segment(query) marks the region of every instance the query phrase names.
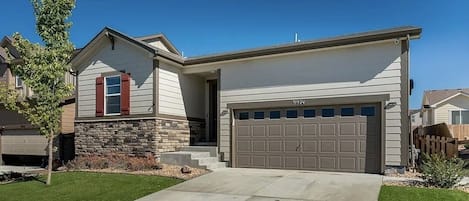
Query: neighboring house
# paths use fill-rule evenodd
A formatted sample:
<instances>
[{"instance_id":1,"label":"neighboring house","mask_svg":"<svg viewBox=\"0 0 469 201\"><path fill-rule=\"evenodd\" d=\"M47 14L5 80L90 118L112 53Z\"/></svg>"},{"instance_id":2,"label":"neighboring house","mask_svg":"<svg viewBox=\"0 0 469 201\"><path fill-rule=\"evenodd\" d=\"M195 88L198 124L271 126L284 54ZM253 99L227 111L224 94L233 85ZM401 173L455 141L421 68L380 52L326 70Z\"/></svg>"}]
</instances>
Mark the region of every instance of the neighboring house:
<instances>
[{"instance_id":1,"label":"neighboring house","mask_svg":"<svg viewBox=\"0 0 469 201\"><path fill-rule=\"evenodd\" d=\"M411 127L414 128L415 128L422 125L422 120L421 109L412 109L410 110L409 111L410 115Z\"/></svg>"},{"instance_id":2,"label":"neighboring house","mask_svg":"<svg viewBox=\"0 0 469 201\"><path fill-rule=\"evenodd\" d=\"M0 104L0 165L3 157L5 163L10 163L21 164L25 162L31 164L40 164L43 157L47 155L47 139L43 136L39 135L38 129L34 127L21 115L16 112L7 110L4 106ZM9 67L10 63L8 58L14 58L12 62L21 61L20 56L15 50L12 45L12 39L8 37L4 37L0 42L0 82L5 83L10 87L14 87L21 97L25 97L33 95L31 89L24 85L23 81L12 73ZM75 110L75 97L70 97L61 104L64 110L62 117L61 128L61 135L57 139L57 144L59 152L59 157L63 160L71 160L74 156L74 145L73 141ZM75 78L71 74L67 74L65 79L70 83L74 83Z\"/></svg>"},{"instance_id":3,"label":"neighboring house","mask_svg":"<svg viewBox=\"0 0 469 201\"><path fill-rule=\"evenodd\" d=\"M186 146L202 144L216 146L222 161L227 161L231 167L247 167L381 173L388 168L404 168L408 162L409 107L409 40L420 37L421 29L414 27L400 27L331 38L197 57L184 58L163 34L139 38L131 37L110 28L105 28L98 34L71 60L77 75L76 151L77 155L119 153L159 156L161 152L174 151Z\"/></svg>"},{"instance_id":4,"label":"neighboring house","mask_svg":"<svg viewBox=\"0 0 469 201\"><path fill-rule=\"evenodd\" d=\"M422 117L423 125L432 125L442 123L446 123L447 125L464 124L469 124L469 87L464 89L455 89L433 90L425 91L424 94L422 104Z\"/></svg>"},{"instance_id":5,"label":"neighboring house","mask_svg":"<svg viewBox=\"0 0 469 201\"><path fill-rule=\"evenodd\" d=\"M412 109L410 110L409 111L410 121L411 127L410 131L413 132L414 132L415 129L422 125L422 116L421 109Z\"/></svg>"}]
</instances>

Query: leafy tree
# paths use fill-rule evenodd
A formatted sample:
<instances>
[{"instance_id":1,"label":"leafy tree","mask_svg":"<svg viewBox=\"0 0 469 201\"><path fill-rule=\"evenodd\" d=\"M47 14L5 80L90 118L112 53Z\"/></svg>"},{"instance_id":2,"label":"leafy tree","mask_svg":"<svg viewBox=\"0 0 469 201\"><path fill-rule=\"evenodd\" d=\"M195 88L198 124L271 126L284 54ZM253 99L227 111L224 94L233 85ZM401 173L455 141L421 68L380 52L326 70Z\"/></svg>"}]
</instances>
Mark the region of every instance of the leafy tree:
<instances>
[{"instance_id":1,"label":"leafy tree","mask_svg":"<svg viewBox=\"0 0 469 201\"><path fill-rule=\"evenodd\" d=\"M54 136L59 132L61 115L63 111L60 107L60 103L67 97L71 96L73 91L73 85L66 83L65 78L66 73L70 71L70 60L74 49L73 45L69 39L69 30L72 24L68 20L75 5L75 0L31 0L34 10L36 21L36 31L42 39L43 44L33 43L24 38L18 33L13 34L13 45L21 56L21 62L10 61L12 72L22 80L26 86L30 88L33 92L32 97L19 97L14 88L10 87L0 87L0 99L7 109L15 111L21 114L33 125L38 127L41 135L44 135L48 140L48 175L46 184L50 186L51 178L53 155L53 146Z\"/></svg>"}]
</instances>

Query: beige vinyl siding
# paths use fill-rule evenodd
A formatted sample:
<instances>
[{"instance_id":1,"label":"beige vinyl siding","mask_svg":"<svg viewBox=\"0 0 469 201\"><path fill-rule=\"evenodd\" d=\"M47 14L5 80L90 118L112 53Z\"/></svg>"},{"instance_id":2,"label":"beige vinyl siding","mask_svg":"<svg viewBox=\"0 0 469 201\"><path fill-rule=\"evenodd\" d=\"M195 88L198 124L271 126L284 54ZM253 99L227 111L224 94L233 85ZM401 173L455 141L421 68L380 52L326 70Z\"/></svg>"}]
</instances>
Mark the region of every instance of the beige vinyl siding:
<instances>
[{"instance_id":1,"label":"beige vinyl siding","mask_svg":"<svg viewBox=\"0 0 469 201\"><path fill-rule=\"evenodd\" d=\"M150 44L150 45L165 51L170 52L166 46L159 40L157 40L147 43Z\"/></svg>"},{"instance_id":2,"label":"beige vinyl siding","mask_svg":"<svg viewBox=\"0 0 469 201\"><path fill-rule=\"evenodd\" d=\"M460 95L451 99L440 104L434 109L435 113L435 124L444 123L451 124L451 111L456 110L469 110L469 97L468 97L464 95Z\"/></svg>"},{"instance_id":3,"label":"beige vinyl siding","mask_svg":"<svg viewBox=\"0 0 469 201\"><path fill-rule=\"evenodd\" d=\"M75 110L75 103L71 103L63 106L63 111L61 119L61 133L63 134L74 133L74 128Z\"/></svg>"},{"instance_id":4,"label":"beige vinyl siding","mask_svg":"<svg viewBox=\"0 0 469 201\"><path fill-rule=\"evenodd\" d=\"M368 95L389 94L391 102L397 102L396 107L386 110L385 165L401 165L401 157L401 65L400 61L401 46L389 41L382 43L335 49L315 52L246 61L235 62L221 65L220 81L221 85L220 100L220 112L229 111L226 104L235 103L269 101L280 100L306 99ZM220 148L224 155L224 160L230 160L230 113L220 117Z\"/></svg>"},{"instance_id":5,"label":"beige vinyl siding","mask_svg":"<svg viewBox=\"0 0 469 201\"><path fill-rule=\"evenodd\" d=\"M164 114L188 117L204 118L204 90L205 84L204 79L195 75L184 75L179 68L164 62L160 62L159 67L159 88L158 92L159 98L159 113Z\"/></svg>"},{"instance_id":6,"label":"beige vinyl siding","mask_svg":"<svg viewBox=\"0 0 469 201\"><path fill-rule=\"evenodd\" d=\"M153 59L148 52L125 41L115 37L115 47L112 51L110 41L105 41L103 46L97 47L97 51L92 54L95 55L83 62L81 70L78 76L78 117L95 117L96 97L95 79L103 73L124 71L131 74L130 91L130 114L148 114L153 113Z\"/></svg>"}]
</instances>

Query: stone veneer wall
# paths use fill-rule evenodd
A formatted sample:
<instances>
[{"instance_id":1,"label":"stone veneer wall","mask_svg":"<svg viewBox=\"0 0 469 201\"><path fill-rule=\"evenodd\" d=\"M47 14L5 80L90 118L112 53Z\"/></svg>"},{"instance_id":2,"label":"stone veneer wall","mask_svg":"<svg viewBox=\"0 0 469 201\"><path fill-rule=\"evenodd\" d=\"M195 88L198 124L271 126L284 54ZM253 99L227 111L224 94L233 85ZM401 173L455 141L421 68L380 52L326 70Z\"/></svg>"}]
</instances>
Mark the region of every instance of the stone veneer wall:
<instances>
[{"instance_id":1,"label":"stone veneer wall","mask_svg":"<svg viewBox=\"0 0 469 201\"><path fill-rule=\"evenodd\" d=\"M165 152L178 150L178 148L189 145L190 135L189 121L185 120L168 119L158 118L159 119L131 120L99 121L95 122L79 122L75 124L75 142L77 155L87 155L92 154L101 155L113 153L126 154L137 156L153 155L158 157L160 153Z\"/></svg>"},{"instance_id":2,"label":"stone veneer wall","mask_svg":"<svg viewBox=\"0 0 469 201\"><path fill-rule=\"evenodd\" d=\"M190 137L190 133L189 122L186 120L161 119L160 119L156 119L157 145L157 152L160 153L173 151L177 151L181 147L189 145Z\"/></svg>"}]
</instances>

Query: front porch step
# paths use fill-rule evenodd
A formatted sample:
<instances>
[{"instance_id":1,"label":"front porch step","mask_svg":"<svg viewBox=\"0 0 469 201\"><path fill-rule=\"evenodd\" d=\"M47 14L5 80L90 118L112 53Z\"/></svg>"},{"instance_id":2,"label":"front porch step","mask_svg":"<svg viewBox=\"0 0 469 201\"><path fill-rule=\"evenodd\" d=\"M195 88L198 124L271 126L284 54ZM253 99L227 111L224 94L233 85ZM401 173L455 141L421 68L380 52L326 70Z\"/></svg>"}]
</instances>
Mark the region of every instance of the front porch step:
<instances>
[{"instance_id":1,"label":"front porch step","mask_svg":"<svg viewBox=\"0 0 469 201\"><path fill-rule=\"evenodd\" d=\"M211 157L218 157L218 153L217 149L219 149L215 146L185 146L180 149L180 151L197 152L209 152Z\"/></svg>"},{"instance_id":2,"label":"front porch step","mask_svg":"<svg viewBox=\"0 0 469 201\"><path fill-rule=\"evenodd\" d=\"M212 152L205 152L200 149L195 148L198 150L196 151L182 151L162 153L160 157L160 162L164 164L177 165L182 166L186 165L191 167L204 169L208 169L212 170L226 167L226 162L219 162L218 156L213 156ZM215 155L217 155L216 153L215 151Z\"/></svg>"}]
</instances>

